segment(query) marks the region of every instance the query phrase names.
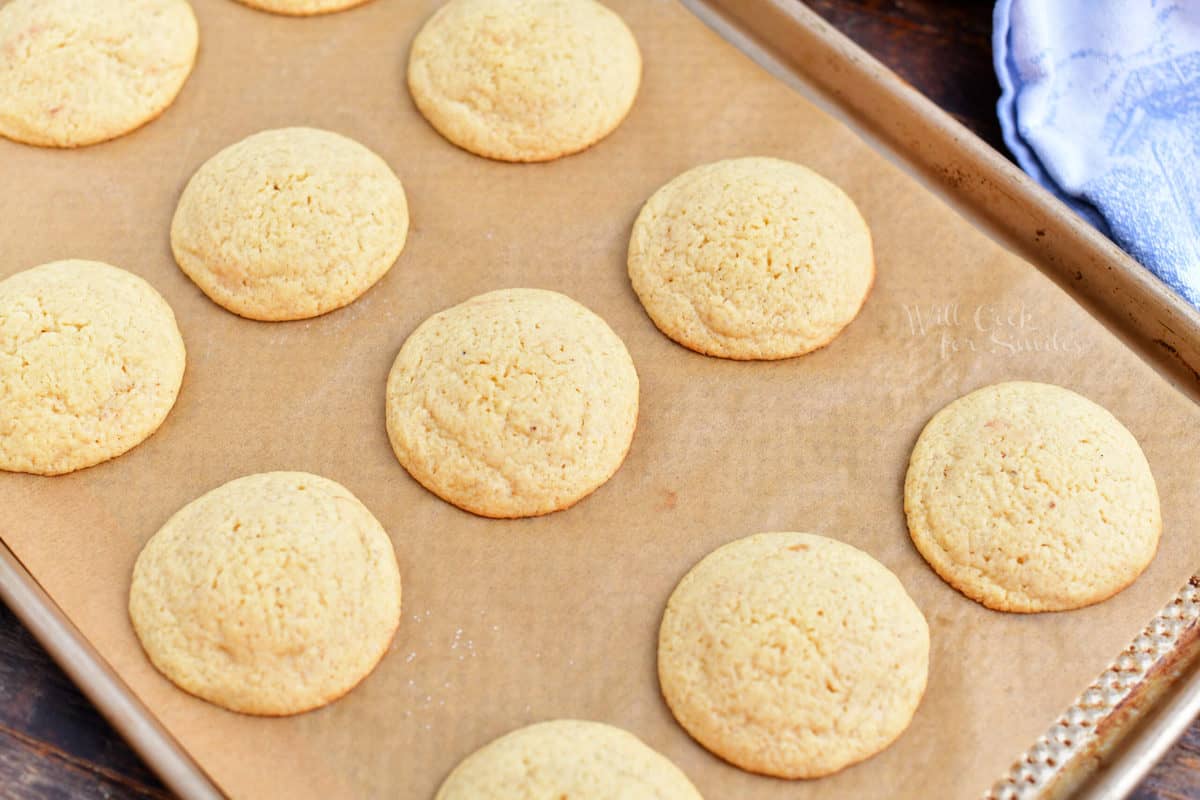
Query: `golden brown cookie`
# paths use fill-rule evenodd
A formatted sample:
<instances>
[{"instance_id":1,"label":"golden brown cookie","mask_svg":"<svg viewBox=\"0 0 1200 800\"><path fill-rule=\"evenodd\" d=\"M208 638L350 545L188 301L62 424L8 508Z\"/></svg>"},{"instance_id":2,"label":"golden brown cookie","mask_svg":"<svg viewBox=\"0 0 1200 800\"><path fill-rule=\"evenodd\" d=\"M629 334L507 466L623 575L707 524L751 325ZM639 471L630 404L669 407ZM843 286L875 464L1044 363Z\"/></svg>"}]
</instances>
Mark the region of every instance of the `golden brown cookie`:
<instances>
[{"instance_id":1,"label":"golden brown cookie","mask_svg":"<svg viewBox=\"0 0 1200 800\"><path fill-rule=\"evenodd\" d=\"M607 724L574 720L556 720L523 727L498 738L461 762L440 787L435 800L561 800L612 800L619 797L634 800L700 800L701 795L676 766L628 732Z\"/></svg>"},{"instance_id":2,"label":"golden brown cookie","mask_svg":"<svg viewBox=\"0 0 1200 800\"><path fill-rule=\"evenodd\" d=\"M548 161L583 150L611 133L630 112L641 80L641 57L635 38L620 17L594 0L450 0L426 23L412 44L407 80L417 108L445 138L468 151L494 159L521 162Z\"/></svg>"},{"instance_id":3,"label":"golden brown cookie","mask_svg":"<svg viewBox=\"0 0 1200 800\"><path fill-rule=\"evenodd\" d=\"M64 474L122 455L157 431L176 401L185 371L186 350L171 308L156 290L136 275L100 262L70 260L50 263L15 274L0 283L0 469L46 475Z\"/></svg>"},{"instance_id":4,"label":"golden brown cookie","mask_svg":"<svg viewBox=\"0 0 1200 800\"><path fill-rule=\"evenodd\" d=\"M257 320L276 321L310 318L344 306L361 296L389 270L404 247L410 222L404 188L387 163L364 146L338 134L306 127L261 131L221 151L199 169L186 186L171 224L171 244L178 265L214 302L239 315Z\"/></svg>"},{"instance_id":5,"label":"golden brown cookie","mask_svg":"<svg viewBox=\"0 0 1200 800\"><path fill-rule=\"evenodd\" d=\"M863 306L875 276L870 232L853 201L834 184L803 166L774 158L739 158L696 167L672 180L649 198L635 223L628 250L628 270L634 289L653 322L663 333L686 347L708 355L737 359L779 359L802 355L827 344L853 320Z\"/></svg>"},{"instance_id":6,"label":"golden brown cookie","mask_svg":"<svg viewBox=\"0 0 1200 800\"><path fill-rule=\"evenodd\" d=\"M592 492L616 473L629 448L637 421L639 380L624 343L599 316L562 294L534 289L509 289L483 294L428 318L405 342L393 365L387 384L386 414L389 437L399 462L426 488L460 508L488 517L519 517L539 515L566 508Z\"/></svg>"},{"instance_id":7,"label":"golden brown cookie","mask_svg":"<svg viewBox=\"0 0 1200 800\"><path fill-rule=\"evenodd\" d=\"M156 118L174 101L191 72L198 49L198 26L190 5L184 0L14 0L0 7L0 135L28 144L57 147L79 147L119 137Z\"/></svg>"},{"instance_id":8,"label":"golden brown cookie","mask_svg":"<svg viewBox=\"0 0 1200 800\"><path fill-rule=\"evenodd\" d=\"M1080 395L1055 385L1012 381L982 388L945 406L925 427L912 453L905 486L905 508L911 537L918 550L943 579L967 596L997 611L1035 612L1072 609L1103 601L1135 581L1156 553L1162 523L1156 487L1147 461L1134 437L1108 411Z\"/></svg>"},{"instance_id":9,"label":"golden brown cookie","mask_svg":"<svg viewBox=\"0 0 1200 800\"><path fill-rule=\"evenodd\" d=\"M347 489L328 479L298 471L248 475L225 484L184 506L149 540L136 561L130 590L129 613L138 636L153 665L180 688L227 709L257 715L290 715L313 709L340 698L368 675L387 651L401 616L401 580L391 541L379 522Z\"/></svg>"},{"instance_id":10,"label":"golden brown cookie","mask_svg":"<svg viewBox=\"0 0 1200 800\"><path fill-rule=\"evenodd\" d=\"M678 721L702 746L744 770L785 778L813 778L837 772L886 748L907 728L926 688L930 636L925 619L894 574L862 551L832 539L804 533L765 533L734 541L705 556L680 582L668 602L659 633L658 668L663 696Z\"/></svg>"}]
</instances>

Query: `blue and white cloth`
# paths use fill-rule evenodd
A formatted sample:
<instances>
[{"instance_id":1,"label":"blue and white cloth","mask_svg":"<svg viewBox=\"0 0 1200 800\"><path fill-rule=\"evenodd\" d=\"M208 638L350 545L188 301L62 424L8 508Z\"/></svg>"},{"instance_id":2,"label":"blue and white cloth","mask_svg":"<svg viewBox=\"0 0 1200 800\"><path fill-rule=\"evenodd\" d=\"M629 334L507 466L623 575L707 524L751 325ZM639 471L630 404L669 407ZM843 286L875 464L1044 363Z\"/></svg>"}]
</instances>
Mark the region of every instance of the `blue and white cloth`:
<instances>
[{"instance_id":1,"label":"blue and white cloth","mask_svg":"<svg viewBox=\"0 0 1200 800\"><path fill-rule=\"evenodd\" d=\"M1003 92L997 108L1005 140L1024 170L1070 205L1194 305L1200 309L1200 0L997 0L994 21L994 60Z\"/></svg>"}]
</instances>

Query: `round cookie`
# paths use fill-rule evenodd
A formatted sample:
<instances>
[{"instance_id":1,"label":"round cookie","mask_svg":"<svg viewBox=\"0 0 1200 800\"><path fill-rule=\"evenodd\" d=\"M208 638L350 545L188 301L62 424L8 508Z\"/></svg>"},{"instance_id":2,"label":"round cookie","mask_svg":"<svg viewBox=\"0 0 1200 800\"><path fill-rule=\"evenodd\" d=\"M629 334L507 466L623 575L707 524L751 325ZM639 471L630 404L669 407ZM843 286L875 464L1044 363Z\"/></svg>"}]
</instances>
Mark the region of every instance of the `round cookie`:
<instances>
[{"instance_id":1,"label":"round cookie","mask_svg":"<svg viewBox=\"0 0 1200 800\"><path fill-rule=\"evenodd\" d=\"M242 713L273 716L294 714L317 708L343 696L370 673L386 652L401 618L401 580L391 541L379 522L346 488L326 478L299 472L271 472L235 479L183 506L146 544L134 566L128 609L136 633L154 666L179 687L211 703Z\"/></svg>"},{"instance_id":2,"label":"round cookie","mask_svg":"<svg viewBox=\"0 0 1200 800\"><path fill-rule=\"evenodd\" d=\"M636 40L621 18L595 0L450 0L428 20L411 45L407 84L418 109L442 136L468 151L494 159L516 162L548 161L586 149L612 132L631 110L641 81L641 57Z\"/></svg>"},{"instance_id":3,"label":"round cookie","mask_svg":"<svg viewBox=\"0 0 1200 800\"><path fill-rule=\"evenodd\" d=\"M910 535L920 553L943 579L963 594L995 610L1021 612L1057 611L1081 607L1107 599L1134 581L1154 558L1162 526L1157 489L1146 459L1134 437L1108 411L1076 393L1057 386L1028 382L1010 382L984 387L947 405L925 426L912 453L905 483L905 508Z\"/></svg>"},{"instance_id":4,"label":"round cookie","mask_svg":"<svg viewBox=\"0 0 1200 800\"><path fill-rule=\"evenodd\" d=\"M149 284L136 275L100 262L72 260L49 263L16 274L0 282L0 470L56 475L82 469L121 455L157 431L176 401L185 370L186 350L170 306Z\"/></svg>"},{"instance_id":5,"label":"round cookie","mask_svg":"<svg viewBox=\"0 0 1200 800\"><path fill-rule=\"evenodd\" d=\"M516 800L520 798L569 798L573 800L609 800L613 798L636 798L640 800L700 800L701 795L677 766L623 729L596 722L572 720L556 720L531 725L513 731L493 741L468 757L455 768L439 789L434 800Z\"/></svg>"},{"instance_id":6,"label":"round cookie","mask_svg":"<svg viewBox=\"0 0 1200 800\"><path fill-rule=\"evenodd\" d=\"M663 696L679 723L704 747L743 770L784 778L813 778L831 774L885 749L906 729L923 695L928 674L929 632L925 619L894 574L862 551L831 539L804 533L763 533L732 542L707 555L680 582L670 598L659 630L658 669Z\"/></svg>"},{"instance_id":7,"label":"round cookie","mask_svg":"<svg viewBox=\"0 0 1200 800\"><path fill-rule=\"evenodd\" d=\"M623 342L602 319L572 299L554 292L531 289L511 289L486 293L430 317L406 340L395 361L387 382L386 413L388 434L398 460L418 482L448 502L479 515L505 518L541 515L566 508L592 492L616 473L629 448L637 422L639 378Z\"/></svg>"},{"instance_id":8,"label":"round cookie","mask_svg":"<svg viewBox=\"0 0 1200 800\"><path fill-rule=\"evenodd\" d=\"M174 101L192 70L198 47L198 25L187 0L13 0L0 8L0 135L29 144L54 147L78 147L117 138L156 118Z\"/></svg>"},{"instance_id":9,"label":"round cookie","mask_svg":"<svg viewBox=\"0 0 1200 800\"><path fill-rule=\"evenodd\" d=\"M359 143L331 132L307 128L289 128L259 132L221 151L197 170L184 190L172 221L171 244L178 265L214 302L243 317L267 321L295 320L318 316L351 303L377 282L391 267L404 247L410 221L403 185L385 161Z\"/></svg>"},{"instance_id":10,"label":"round cookie","mask_svg":"<svg viewBox=\"0 0 1200 800\"><path fill-rule=\"evenodd\" d=\"M326 14L349 9L364 4L370 0L237 0L242 4L256 9L289 16L309 16Z\"/></svg>"},{"instance_id":11,"label":"round cookie","mask_svg":"<svg viewBox=\"0 0 1200 800\"><path fill-rule=\"evenodd\" d=\"M805 354L828 343L857 316L874 281L874 265L870 231L852 200L837 186L803 166L774 158L739 158L692 168L658 190L647 202L635 222L628 251L628 270L634 289L654 324L671 339L699 353L734 359L781 359Z\"/></svg>"}]
</instances>

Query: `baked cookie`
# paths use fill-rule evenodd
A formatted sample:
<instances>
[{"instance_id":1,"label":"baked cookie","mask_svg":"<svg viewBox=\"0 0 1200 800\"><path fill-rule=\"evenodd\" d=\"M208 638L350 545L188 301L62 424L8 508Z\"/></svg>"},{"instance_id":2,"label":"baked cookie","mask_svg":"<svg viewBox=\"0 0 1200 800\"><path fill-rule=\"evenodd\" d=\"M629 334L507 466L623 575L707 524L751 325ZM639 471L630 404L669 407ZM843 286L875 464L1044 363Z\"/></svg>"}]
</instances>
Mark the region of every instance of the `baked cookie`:
<instances>
[{"instance_id":1,"label":"baked cookie","mask_svg":"<svg viewBox=\"0 0 1200 800\"><path fill-rule=\"evenodd\" d=\"M1134 581L1150 563L1156 551L1162 524L1157 490L1146 459L1134 437L1109 412L1084 397L1058 386L1028 382L1007 382L979 389L944 407L924 428L912 453L906 479L904 504L911 538L921 554L944 580L962 593L994 610L1022 612L1056 611L1081 607L1107 599Z\"/></svg>"},{"instance_id":2,"label":"baked cookie","mask_svg":"<svg viewBox=\"0 0 1200 800\"><path fill-rule=\"evenodd\" d=\"M172 222L171 243L177 264L214 302L243 317L267 321L295 320L318 316L351 303L382 278L400 255L407 237L409 219L404 187L385 161L360 144L335 133L308 128L288 128L257 133L219 152L196 171L184 190Z\"/></svg>"},{"instance_id":3,"label":"baked cookie","mask_svg":"<svg viewBox=\"0 0 1200 800\"><path fill-rule=\"evenodd\" d=\"M418 109L442 136L468 151L494 159L516 162L548 161L586 149L612 132L630 112L641 80L641 57L635 38L620 17L594 0L450 0L426 23L413 42L408 69L408 85Z\"/></svg>"},{"instance_id":4,"label":"baked cookie","mask_svg":"<svg viewBox=\"0 0 1200 800\"><path fill-rule=\"evenodd\" d=\"M488 517L521 517L545 514L570 506L596 489L616 472L629 449L637 421L639 381L632 360L622 341L601 318L565 295L536 289L511 289L486 293L430 317L406 340L395 361L387 382L386 413L388 434L397 458L413 477L433 493L461 508Z\"/></svg>"},{"instance_id":5,"label":"baked cookie","mask_svg":"<svg viewBox=\"0 0 1200 800\"><path fill-rule=\"evenodd\" d=\"M813 778L831 774L885 749L907 728L925 690L928 670L929 632L925 619L894 574L862 551L837 541L805 533L764 533L732 542L707 555L680 582L670 598L660 628L658 667L663 696L679 723L704 747L743 770L784 778Z\"/></svg>"},{"instance_id":6,"label":"baked cookie","mask_svg":"<svg viewBox=\"0 0 1200 800\"><path fill-rule=\"evenodd\" d=\"M364 4L370 0L237 0L243 4L253 8L278 14L293 16L309 16L326 14L349 9Z\"/></svg>"},{"instance_id":7,"label":"baked cookie","mask_svg":"<svg viewBox=\"0 0 1200 800\"><path fill-rule=\"evenodd\" d=\"M659 189L644 206L634 225L628 252L628 271L635 291L655 325L671 339L699 353L734 359L781 359L805 354L830 342L859 312L875 279L870 231L852 200L834 184L803 166L774 158L743 158L717 162L689 170Z\"/></svg>"},{"instance_id":8,"label":"baked cookie","mask_svg":"<svg viewBox=\"0 0 1200 800\"><path fill-rule=\"evenodd\" d=\"M212 703L241 713L278 716L304 712L339 699L368 675L387 651L401 616L401 580L391 541L377 520L347 489L328 479L300 472L271 472L235 479L182 507L145 545L134 566L128 609L136 632L153 665L180 688Z\"/></svg>"},{"instance_id":9,"label":"baked cookie","mask_svg":"<svg viewBox=\"0 0 1200 800\"><path fill-rule=\"evenodd\" d=\"M72 260L49 263L16 274L0 282L0 469L46 475L69 473L111 459L135 447L158 429L175 403L185 371L185 348L171 308L157 291L137 275L99 262Z\"/></svg>"},{"instance_id":10,"label":"baked cookie","mask_svg":"<svg viewBox=\"0 0 1200 800\"><path fill-rule=\"evenodd\" d=\"M434 800L509 800L541 798L569 798L573 800L610 800L615 797L645 800L700 800L701 796L679 768L633 735L617 727L590 721L556 720L531 725L508 733L475 752L459 764L441 786Z\"/></svg>"},{"instance_id":11,"label":"baked cookie","mask_svg":"<svg viewBox=\"0 0 1200 800\"><path fill-rule=\"evenodd\" d=\"M198 26L190 5L184 0L14 0L0 6L0 136L38 146L73 147L88 145L119 137L156 118L174 101L192 70L198 47Z\"/></svg>"}]
</instances>

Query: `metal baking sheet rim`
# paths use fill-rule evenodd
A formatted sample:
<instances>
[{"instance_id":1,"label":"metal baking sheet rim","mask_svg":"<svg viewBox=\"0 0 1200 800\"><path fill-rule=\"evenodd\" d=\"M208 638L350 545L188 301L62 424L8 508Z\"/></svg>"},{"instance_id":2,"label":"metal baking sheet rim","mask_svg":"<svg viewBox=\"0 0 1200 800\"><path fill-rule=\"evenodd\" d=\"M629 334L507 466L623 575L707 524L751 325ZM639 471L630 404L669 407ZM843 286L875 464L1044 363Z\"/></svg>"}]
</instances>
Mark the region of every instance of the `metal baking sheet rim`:
<instances>
[{"instance_id":1,"label":"metal baking sheet rim","mask_svg":"<svg viewBox=\"0 0 1200 800\"><path fill-rule=\"evenodd\" d=\"M1035 262L1083 301L1193 399L1200 398L1200 315L984 143L807 8L792 0L680 0L689 10L756 61L849 123L855 130L994 235ZM983 795L988 800L1048 800L1074 795L1096 800L1126 796L1200 712L1200 574L1177 594L1113 663ZM7 547L0 540L0 597L59 665L174 793L189 800L221 798L221 791L111 669Z\"/></svg>"},{"instance_id":2,"label":"metal baking sheet rim","mask_svg":"<svg viewBox=\"0 0 1200 800\"><path fill-rule=\"evenodd\" d=\"M6 544L0 541L0 598L31 632L54 660L169 788L175 794L188 800L219 800L223 794L110 667L42 588Z\"/></svg>"}]
</instances>

